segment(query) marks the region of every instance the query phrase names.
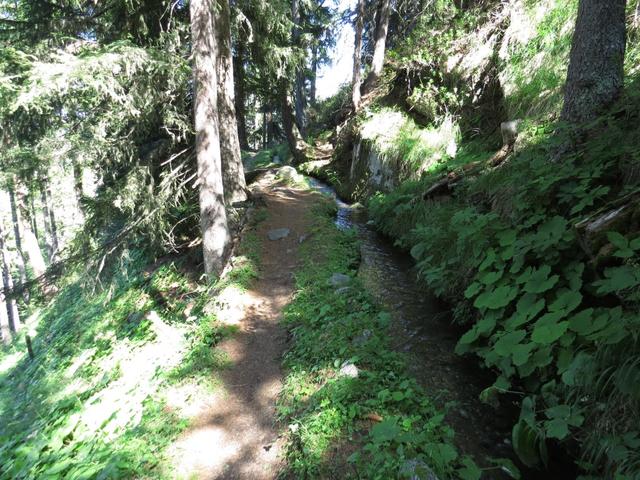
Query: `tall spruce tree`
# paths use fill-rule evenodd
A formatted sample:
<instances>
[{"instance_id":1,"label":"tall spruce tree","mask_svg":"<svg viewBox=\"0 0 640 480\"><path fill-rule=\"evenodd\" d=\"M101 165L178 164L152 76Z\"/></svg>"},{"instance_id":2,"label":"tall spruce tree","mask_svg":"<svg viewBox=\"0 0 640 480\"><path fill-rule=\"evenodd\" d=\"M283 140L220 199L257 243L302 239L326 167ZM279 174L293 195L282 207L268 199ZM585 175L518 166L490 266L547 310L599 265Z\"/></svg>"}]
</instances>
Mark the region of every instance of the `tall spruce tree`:
<instances>
[{"instance_id":1,"label":"tall spruce tree","mask_svg":"<svg viewBox=\"0 0 640 480\"><path fill-rule=\"evenodd\" d=\"M234 69L231 45L230 10L229 0L218 0L218 6L215 21L218 47L217 66L218 98L217 98L223 180L225 201L229 204L243 201L247 199L244 171L242 162L238 129L238 123L236 118L234 84Z\"/></svg>"},{"instance_id":2,"label":"tall spruce tree","mask_svg":"<svg viewBox=\"0 0 640 480\"><path fill-rule=\"evenodd\" d=\"M190 7L194 85L195 83L194 115L196 138L197 174L199 185L200 218L202 234L202 246L205 273L212 277L219 275L223 270L226 251L230 240L224 197L220 145L217 93L218 90L216 64L218 53L217 39L214 33L214 0L191 0Z\"/></svg>"}]
</instances>

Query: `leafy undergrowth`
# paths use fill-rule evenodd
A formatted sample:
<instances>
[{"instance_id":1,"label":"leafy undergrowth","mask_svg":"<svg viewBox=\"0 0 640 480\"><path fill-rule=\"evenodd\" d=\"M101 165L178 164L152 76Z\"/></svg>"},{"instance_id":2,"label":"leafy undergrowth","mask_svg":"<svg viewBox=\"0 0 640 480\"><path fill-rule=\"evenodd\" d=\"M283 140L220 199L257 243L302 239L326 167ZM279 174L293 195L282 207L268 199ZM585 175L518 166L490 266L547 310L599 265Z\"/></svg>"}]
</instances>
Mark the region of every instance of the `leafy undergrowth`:
<instances>
[{"instance_id":1,"label":"leafy undergrowth","mask_svg":"<svg viewBox=\"0 0 640 480\"><path fill-rule=\"evenodd\" d=\"M69 282L51 303L40 311L33 342L36 358L32 361L14 350L0 353L0 478L44 478L49 479L172 478L171 468L166 459L165 450L189 423L189 406L217 388L212 373L225 366L227 360L213 347L233 331L216 320L215 303L227 288L242 289L256 274L258 258L255 239L249 235L242 245L234 268L225 281L211 286L193 279L194 266L188 256L162 263L152 271L143 269L144 262L140 261L129 267L127 273L113 279L111 288L98 292L87 291L81 278Z\"/></svg>"},{"instance_id":2,"label":"leafy undergrowth","mask_svg":"<svg viewBox=\"0 0 640 480\"><path fill-rule=\"evenodd\" d=\"M583 446L575 461L585 471L632 479L640 472L640 407L639 330L640 244L637 196L638 192L636 147L639 133L627 119L637 114L627 110L602 120L597 128L601 133L584 143L576 153L565 154L558 162L551 161L563 135L548 128L532 127L524 147L500 168L467 177L446 201L422 200L421 195L438 177L432 175L405 185L392 194L376 196L371 202L371 211L379 228L413 253L422 279L438 294L455 303L456 320L471 327L458 343L458 353L473 352L498 374L497 382L483 393L483 399L494 404L502 392L515 391L523 395L521 416L513 431L513 445L525 465L542 467L547 461L547 445L559 442L571 453L577 443ZM615 211L627 203L628 216L598 234L577 227L583 220Z\"/></svg>"},{"instance_id":3,"label":"leafy undergrowth","mask_svg":"<svg viewBox=\"0 0 640 480\"><path fill-rule=\"evenodd\" d=\"M366 478L375 479L428 477L431 472L445 478L479 479L481 472L471 458L459 456L452 444L453 432L443 421L444 415L436 409L420 386L406 373L406 358L391 349L388 334L390 315L378 307L354 277L359 257L355 233L338 231L326 213L316 213L313 234L303 247L302 257L308 259L296 276L297 292L294 300L286 309L284 320L292 335L292 343L284 362L287 372L284 391L279 403L279 415L290 425L287 457L291 478ZM330 285L329 280L333 273L343 273L352 277L349 287L340 291ZM343 373L355 366L359 372L356 378Z\"/></svg>"},{"instance_id":4,"label":"leafy undergrowth","mask_svg":"<svg viewBox=\"0 0 640 480\"><path fill-rule=\"evenodd\" d=\"M287 143L282 143L267 149L263 149L254 154L243 153L243 160L246 170L250 170L264 168L277 167L289 162L291 155Z\"/></svg>"}]
</instances>

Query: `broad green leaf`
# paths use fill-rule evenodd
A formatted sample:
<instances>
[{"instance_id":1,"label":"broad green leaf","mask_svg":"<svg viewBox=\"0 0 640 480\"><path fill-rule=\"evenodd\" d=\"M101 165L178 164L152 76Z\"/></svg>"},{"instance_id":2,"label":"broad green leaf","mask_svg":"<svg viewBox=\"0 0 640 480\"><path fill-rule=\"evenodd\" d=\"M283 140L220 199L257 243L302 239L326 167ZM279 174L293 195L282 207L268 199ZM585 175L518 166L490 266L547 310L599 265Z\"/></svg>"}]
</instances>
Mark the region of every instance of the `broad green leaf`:
<instances>
[{"instance_id":1,"label":"broad green leaf","mask_svg":"<svg viewBox=\"0 0 640 480\"><path fill-rule=\"evenodd\" d=\"M493 464L501 468L502 471L506 473L514 480L521 480L521 474L519 470L511 460L506 458L490 458L489 461Z\"/></svg>"},{"instance_id":2,"label":"broad green leaf","mask_svg":"<svg viewBox=\"0 0 640 480\"><path fill-rule=\"evenodd\" d=\"M402 428L397 424L397 418L391 417L386 419L381 422L374 425L371 431L371 435L374 440L379 443L393 440L398 434L402 432Z\"/></svg>"},{"instance_id":3,"label":"broad green leaf","mask_svg":"<svg viewBox=\"0 0 640 480\"><path fill-rule=\"evenodd\" d=\"M583 282L582 278L585 268L585 264L581 262L574 262L563 269L563 274L569 284L570 289L576 291L580 290L582 286Z\"/></svg>"},{"instance_id":4,"label":"broad green leaf","mask_svg":"<svg viewBox=\"0 0 640 480\"><path fill-rule=\"evenodd\" d=\"M481 271L485 270L495 263L496 259L496 253L494 249L489 249L489 250L486 255L483 262L480 264L479 269Z\"/></svg>"},{"instance_id":5,"label":"broad green leaf","mask_svg":"<svg viewBox=\"0 0 640 480\"><path fill-rule=\"evenodd\" d=\"M590 308L581 311L572 317L569 321L569 328L573 331L581 335L585 336L595 331L594 326L594 316L593 318L594 309Z\"/></svg>"},{"instance_id":6,"label":"broad green leaf","mask_svg":"<svg viewBox=\"0 0 640 480\"><path fill-rule=\"evenodd\" d=\"M559 291L557 297L555 301L549 305L549 312L562 312L566 314L576 309L580 304L582 300L582 295L578 292L565 289Z\"/></svg>"},{"instance_id":7,"label":"broad green leaf","mask_svg":"<svg viewBox=\"0 0 640 480\"><path fill-rule=\"evenodd\" d=\"M547 265L544 265L538 269L534 270L531 276L526 283L524 287L524 291L536 294L543 293L553 288L560 278L557 275L549 276L551 271L551 267Z\"/></svg>"},{"instance_id":8,"label":"broad green leaf","mask_svg":"<svg viewBox=\"0 0 640 480\"><path fill-rule=\"evenodd\" d=\"M458 458L458 454L456 450L452 445L445 443L440 443L435 445L436 452L433 452L441 462L445 465L447 465L454 461Z\"/></svg>"},{"instance_id":9,"label":"broad green leaf","mask_svg":"<svg viewBox=\"0 0 640 480\"><path fill-rule=\"evenodd\" d=\"M519 344L514 346L512 352L512 358L514 365L518 366L518 367L523 365L529 361L532 352L536 344L530 343L528 344Z\"/></svg>"},{"instance_id":10,"label":"broad green leaf","mask_svg":"<svg viewBox=\"0 0 640 480\"><path fill-rule=\"evenodd\" d=\"M559 351L556 362L558 373L561 374L567 370L573 359L574 351L572 348L564 348Z\"/></svg>"},{"instance_id":11,"label":"broad green leaf","mask_svg":"<svg viewBox=\"0 0 640 480\"><path fill-rule=\"evenodd\" d=\"M480 276L479 279L482 284L487 285L495 284L497 281L501 279L503 275L503 271L491 271L493 272L488 272Z\"/></svg>"},{"instance_id":12,"label":"broad green leaf","mask_svg":"<svg viewBox=\"0 0 640 480\"><path fill-rule=\"evenodd\" d=\"M493 290L484 292L477 297L473 305L477 308L500 309L510 304L512 300L516 297L519 291L518 287L513 287L509 285L504 285Z\"/></svg>"},{"instance_id":13,"label":"broad green leaf","mask_svg":"<svg viewBox=\"0 0 640 480\"><path fill-rule=\"evenodd\" d=\"M562 404L561 405L557 405L546 409L545 414L549 419L560 418L569 418L571 414L571 406Z\"/></svg>"},{"instance_id":14,"label":"broad green leaf","mask_svg":"<svg viewBox=\"0 0 640 480\"><path fill-rule=\"evenodd\" d=\"M512 434L512 444L516 453L524 465L530 467L534 467L541 462L540 449L540 438L537 432L527 423L521 420L513 427Z\"/></svg>"},{"instance_id":15,"label":"broad green leaf","mask_svg":"<svg viewBox=\"0 0 640 480\"><path fill-rule=\"evenodd\" d=\"M516 282L518 284L524 284L528 282L532 275L534 271L532 267L528 267L517 277Z\"/></svg>"},{"instance_id":16,"label":"broad green leaf","mask_svg":"<svg viewBox=\"0 0 640 480\"><path fill-rule=\"evenodd\" d=\"M545 345L549 345L559 339L567 330L569 326L569 321L564 321L553 325L545 325L535 326L531 337L534 342Z\"/></svg>"},{"instance_id":17,"label":"broad green leaf","mask_svg":"<svg viewBox=\"0 0 640 480\"><path fill-rule=\"evenodd\" d=\"M613 231L607 233L607 237L610 243L616 247L623 250L629 248L629 243L625 236L617 232Z\"/></svg>"},{"instance_id":18,"label":"broad green leaf","mask_svg":"<svg viewBox=\"0 0 640 480\"><path fill-rule=\"evenodd\" d=\"M481 284L477 282L474 282L465 290L464 294L465 298L470 299L477 295L482 289L482 288Z\"/></svg>"},{"instance_id":19,"label":"broad green leaf","mask_svg":"<svg viewBox=\"0 0 640 480\"><path fill-rule=\"evenodd\" d=\"M462 480L480 480L482 475L482 471L470 457L465 457L461 460L462 468L457 470L458 477Z\"/></svg>"},{"instance_id":20,"label":"broad green leaf","mask_svg":"<svg viewBox=\"0 0 640 480\"><path fill-rule=\"evenodd\" d=\"M427 246L425 243L419 243L412 247L410 253L413 258L417 260L423 259L422 258L426 250Z\"/></svg>"},{"instance_id":21,"label":"broad green leaf","mask_svg":"<svg viewBox=\"0 0 640 480\"><path fill-rule=\"evenodd\" d=\"M629 265L623 265L625 266L607 268L604 273L606 278L598 281L594 282L594 286L598 287L598 294L605 294L622 291L640 285L640 269Z\"/></svg>"},{"instance_id":22,"label":"broad green leaf","mask_svg":"<svg viewBox=\"0 0 640 480\"><path fill-rule=\"evenodd\" d=\"M515 243L517 236L517 232L513 229L509 229L511 230L506 230L498 233L496 236L499 242L500 246L509 246Z\"/></svg>"},{"instance_id":23,"label":"broad green leaf","mask_svg":"<svg viewBox=\"0 0 640 480\"><path fill-rule=\"evenodd\" d=\"M497 340L493 347L497 354L504 357L513 355L512 354L515 346L522 340L526 337L526 330L520 330L518 331L510 332L503 335Z\"/></svg>"},{"instance_id":24,"label":"broad green leaf","mask_svg":"<svg viewBox=\"0 0 640 480\"><path fill-rule=\"evenodd\" d=\"M465 345L470 344L477 340L479 338L480 334L478 329L477 326L474 326L461 337L458 343L458 345Z\"/></svg>"},{"instance_id":25,"label":"broad green leaf","mask_svg":"<svg viewBox=\"0 0 640 480\"><path fill-rule=\"evenodd\" d=\"M489 313L484 315L484 316L481 320L477 322L476 327L478 331L481 336L487 336L492 333L496 325L497 321L497 316Z\"/></svg>"},{"instance_id":26,"label":"broad green leaf","mask_svg":"<svg viewBox=\"0 0 640 480\"><path fill-rule=\"evenodd\" d=\"M562 380L565 385L574 386L578 383L576 381L579 377L582 378L583 382L587 380L585 377L585 373L589 371L593 362L593 358L588 354L581 352L579 352L566 370L562 375Z\"/></svg>"},{"instance_id":27,"label":"broad green leaf","mask_svg":"<svg viewBox=\"0 0 640 480\"><path fill-rule=\"evenodd\" d=\"M526 292L517 302L516 311L512 317L505 322L505 328L512 330L528 322L534 318L544 309L545 303L544 298Z\"/></svg>"},{"instance_id":28,"label":"broad green leaf","mask_svg":"<svg viewBox=\"0 0 640 480\"><path fill-rule=\"evenodd\" d=\"M547 436L550 438L556 438L561 440L567 437L569 433L568 424L566 420L559 418L554 418L553 420L547 421L544 423Z\"/></svg>"}]
</instances>

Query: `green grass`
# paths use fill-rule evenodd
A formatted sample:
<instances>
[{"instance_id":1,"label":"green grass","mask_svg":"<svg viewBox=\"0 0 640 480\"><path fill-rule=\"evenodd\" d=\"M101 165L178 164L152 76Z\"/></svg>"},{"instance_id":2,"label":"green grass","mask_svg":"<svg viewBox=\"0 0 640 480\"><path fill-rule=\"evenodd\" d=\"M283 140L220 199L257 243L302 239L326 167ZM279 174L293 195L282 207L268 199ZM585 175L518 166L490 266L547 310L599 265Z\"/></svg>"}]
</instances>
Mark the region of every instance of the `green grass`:
<instances>
[{"instance_id":1,"label":"green grass","mask_svg":"<svg viewBox=\"0 0 640 480\"><path fill-rule=\"evenodd\" d=\"M409 477L406 466L415 461L420 465L427 465L443 479L456 475L472 479L477 470L471 459L460 456L452 445L453 432L444 422L442 412L438 411L416 381L408 375L404 356L392 350L389 341L390 315L381 309L367 293L355 276L359 258L357 241L353 232L339 232L326 212L315 212L313 234L303 246L302 258L308 259L296 276L297 294L285 312L284 321L294 340L283 361L287 370L284 389L278 408L279 416L290 425L287 452L288 467L295 478L360 478L381 479ZM348 292L339 294L328 283L330 276L337 271L354 277ZM338 372L345 363L354 363L360 371L357 378L341 376Z\"/></svg>"},{"instance_id":2,"label":"green grass","mask_svg":"<svg viewBox=\"0 0 640 480\"><path fill-rule=\"evenodd\" d=\"M261 168L276 167L281 165L290 163L290 159L291 155L287 143L283 143L266 149L261 150L254 155L246 154L244 156L245 169L250 170ZM274 163L273 161L276 156L280 159L280 164Z\"/></svg>"},{"instance_id":3,"label":"green grass","mask_svg":"<svg viewBox=\"0 0 640 480\"><path fill-rule=\"evenodd\" d=\"M193 395L207 395L218 386L213 376L229 362L215 347L224 338L236 332L217 321L214 307L216 296L226 288L244 289L256 277L260 262L258 238L250 231L240 246L236 266L223 281L210 285L196 282L187 258L180 258L162 264L150 273L144 269L142 260L114 279L111 287L96 292L85 290L82 279L70 279L52 301L41 309L33 337L36 359L31 362L17 344L0 352L0 422L3 426L0 436L0 478L54 478L174 478L165 453L167 448L189 424L180 404L173 405L169 392L180 388L190 392L186 401L198 401Z\"/></svg>"}]
</instances>

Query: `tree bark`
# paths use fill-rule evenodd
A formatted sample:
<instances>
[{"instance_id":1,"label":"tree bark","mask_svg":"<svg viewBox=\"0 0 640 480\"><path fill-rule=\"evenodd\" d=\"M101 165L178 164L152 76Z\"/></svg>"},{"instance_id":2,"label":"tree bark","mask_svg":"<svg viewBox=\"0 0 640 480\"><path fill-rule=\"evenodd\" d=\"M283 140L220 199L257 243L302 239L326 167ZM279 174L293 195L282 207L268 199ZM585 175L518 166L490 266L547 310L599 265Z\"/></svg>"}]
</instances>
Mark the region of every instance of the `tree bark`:
<instances>
[{"instance_id":1,"label":"tree bark","mask_svg":"<svg viewBox=\"0 0 640 480\"><path fill-rule=\"evenodd\" d=\"M26 262L22 244L20 229L20 219L15 198L13 182L9 186L9 192L10 204L13 227L15 244L18 255L18 268L21 285L25 285L27 281L26 268ZM23 292L24 302L29 303L29 296L26 288Z\"/></svg>"},{"instance_id":2,"label":"tree bark","mask_svg":"<svg viewBox=\"0 0 640 480\"><path fill-rule=\"evenodd\" d=\"M84 196L83 179L83 171L82 167L78 164L74 162L73 168L74 191L76 198L78 208L83 218L85 214L83 200Z\"/></svg>"},{"instance_id":3,"label":"tree bark","mask_svg":"<svg viewBox=\"0 0 640 480\"><path fill-rule=\"evenodd\" d=\"M580 0L569 63L562 115L562 119L573 124L581 124L592 120L617 99L623 87L626 40L625 8L627 0Z\"/></svg>"},{"instance_id":4,"label":"tree bark","mask_svg":"<svg viewBox=\"0 0 640 480\"><path fill-rule=\"evenodd\" d=\"M262 113L263 114L262 127L262 148L266 150L268 142L267 131L267 114L266 105Z\"/></svg>"},{"instance_id":5,"label":"tree bark","mask_svg":"<svg viewBox=\"0 0 640 480\"><path fill-rule=\"evenodd\" d=\"M35 277L39 277L45 273L46 269L46 265L38 241L37 237L32 228L33 220L30 211L33 207L32 203L30 210L29 200L28 189L22 182L14 182L18 208L22 221L23 242L24 250L27 255L29 263Z\"/></svg>"},{"instance_id":6,"label":"tree bark","mask_svg":"<svg viewBox=\"0 0 640 480\"><path fill-rule=\"evenodd\" d=\"M215 20L218 47L217 64L218 86L218 96L217 101L219 122L220 144L225 200L227 204L244 201L247 199L244 171L241 156L241 152L235 106L234 82L233 59L231 49L230 9L228 0L218 0L217 16Z\"/></svg>"},{"instance_id":7,"label":"tree bark","mask_svg":"<svg viewBox=\"0 0 640 480\"><path fill-rule=\"evenodd\" d=\"M387 37L390 15L390 0L380 0L378 11L378 20L376 24L375 35L375 41L374 52L372 62L370 78L372 82L377 81L383 69Z\"/></svg>"},{"instance_id":8,"label":"tree bark","mask_svg":"<svg viewBox=\"0 0 640 480\"><path fill-rule=\"evenodd\" d=\"M297 165L306 161L306 145L296 124L294 111L289 90L288 80L283 78L280 82L280 89L281 103L283 122L283 126L288 145L292 154L294 161Z\"/></svg>"},{"instance_id":9,"label":"tree bark","mask_svg":"<svg viewBox=\"0 0 640 480\"><path fill-rule=\"evenodd\" d=\"M36 239L39 239L40 235L38 228L36 211L34 197L32 193L27 190L27 199L29 203L30 212L25 216L30 220L32 226L32 230L34 234Z\"/></svg>"},{"instance_id":10,"label":"tree bark","mask_svg":"<svg viewBox=\"0 0 640 480\"><path fill-rule=\"evenodd\" d=\"M294 95L295 117L296 126L301 135L304 136L306 127L305 111L306 105L304 66L297 66L295 70ZM292 38L294 47L301 48L300 42L301 38L301 29L300 0L292 0L292 19L293 25Z\"/></svg>"},{"instance_id":11,"label":"tree bark","mask_svg":"<svg viewBox=\"0 0 640 480\"><path fill-rule=\"evenodd\" d=\"M246 79L244 62L245 64L245 40L241 31L236 47L236 54L233 59L234 63L233 67L234 71L235 85L235 102L236 116L238 127L238 137L241 149L248 150L249 146L246 125L246 91L245 87Z\"/></svg>"},{"instance_id":12,"label":"tree bark","mask_svg":"<svg viewBox=\"0 0 640 480\"><path fill-rule=\"evenodd\" d=\"M41 180L40 188L41 200L43 210L45 234L45 242L50 263L54 263L59 250L59 246L57 228L55 221L55 216L51 199L51 195L49 183L47 178L43 176Z\"/></svg>"},{"instance_id":13,"label":"tree bark","mask_svg":"<svg viewBox=\"0 0 640 480\"><path fill-rule=\"evenodd\" d=\"M358 111L360 104L361 97L362 69L361 61L362 53L365 7L365 0L358 0L355 27L355 39L353 63L352 92L352 103L355 111Z\"/></svg>"},{"instance_id":14,"label":"tree bark","mask_svg":"<svg viewBox=\"0 0 640 480\"><path fill-rule=\"evenodd\" d=\"M11 331L9 327L8 316L7 304L5 298L5 287L3 282L0 282L0 341L6 345L10 343L12 339Z\"/></svg>"},{"instance_id":15,"label":"tree bark","mask_svg":"<svg viewBox=\"0 0 640 480\"><path fill-rule=\"evenodd\" d=\"M55 213L55 209L51 192L51 186L49 181L47 180L45 191L45 194L48 201L49 209L49 214L52 233L53 245L55 253L54 257L58 256L60 248L59 240L58 231Z\"/></svg>"},{"instance_id":16,"label":"tree bark","mask_svg":"<svg viewBox=\"0 0 640 480\"><path fill-rule=\"evenodd\" d=\"M310 77L309 101L312 106L316 106L317 88L317 83L318 59L318 46L314 44L312 48L312 61Z\"/></svg>"},{"instance_id":17,"label":"tree bark","mask_svg":"<svg viewBox=\"0 0 640 480\"><path fill-rule=\"evenodd\" d=\"M194 113L196 137L196 153L198 170L199 194L204 264L205 273L211 277L218 276L223 271L225 256L230 239L224 200L217 105L217 75L216 70L217 48L214 32L213 0L191 0L190 5L192 45L194 65L194 82L195 86Z\"/></svg>"},{"instance_id":18,"label":"tree bark","mask_svg":"<svg viewBox=\"0 0 640 480\"><path fill-rule=\"evenodd\" d=\"M19 314L16 301L9 293L13 290L13 283L10 270L10 265L6 242L5 234L1 221L0 223L0 258L2 270L2 281L3 285L2 300L6 307L7 317L9 330L14 334L18 331L20 323Z\"/></svg>"}]
</instances>

